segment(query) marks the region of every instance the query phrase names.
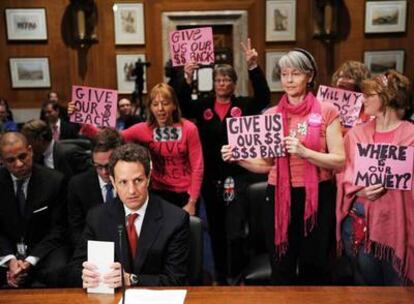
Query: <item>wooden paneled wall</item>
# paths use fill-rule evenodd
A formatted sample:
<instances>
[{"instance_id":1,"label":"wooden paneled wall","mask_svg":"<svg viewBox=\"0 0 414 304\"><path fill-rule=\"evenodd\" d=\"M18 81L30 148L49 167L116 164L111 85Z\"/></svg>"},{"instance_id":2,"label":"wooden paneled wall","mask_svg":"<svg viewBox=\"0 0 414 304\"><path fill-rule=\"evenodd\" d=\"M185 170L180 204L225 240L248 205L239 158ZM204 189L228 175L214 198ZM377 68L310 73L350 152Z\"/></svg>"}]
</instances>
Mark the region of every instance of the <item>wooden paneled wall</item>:
<instances>
[{"instance_id":1,"label":"wooden paneled wall","mask_svg":"<svg viewBox=\"0 0 414 304\"><path fill-rule=\"evenodd\" d=\"M313 38L313 32L310 0L297 0L296 42L265 42L265 0L155 0L129 1L95 0L98 8L98 22L97 31L99 43L92 45L86 52L66 45L64 37L70 34L70 28L65 25L69 0L1 0L0 4L1 14L4 19L4 8L33 7L44 7L47 11L48 40L44 42L7 42L5 26L0 31L0 95L8 100L14 108L29 108L38 107L45 98L48 91L53 90L59 92L63 100L70 100L71 85L76 84L110 88L116 88L115 54L144 53L152 64L147 76L149 88L163 79L163 68L161 42L161 15L162 11L243 9L248 11L249 35L260 54L260 65L265 66L265 50L286 50L296 46L308 49L315 55L320 67L319 83L329 83L330 76L328 71L336 69L342 62L349 59L362 60L364 50L402 49L406 50L405 65L405 74L414 80L414 58L412 50L414 43L414 9L414 3L409 3L407 32L401 35L387 34L368 36L364 35L364 23L365 1L343 0L345 10L341 12L341 29L348 33L344 39L336 43L334 50L334 67L326 67L327 50L322 42ZM146 44L141 46L114 46L114 26L112 6L115 2L143 2L145 7L145 30ZM50 61L52 87L48 89L11 89L8 58L21 56L48 56ZM279 96L275 95L274 100Z\"/></svg>"}]
</instances>

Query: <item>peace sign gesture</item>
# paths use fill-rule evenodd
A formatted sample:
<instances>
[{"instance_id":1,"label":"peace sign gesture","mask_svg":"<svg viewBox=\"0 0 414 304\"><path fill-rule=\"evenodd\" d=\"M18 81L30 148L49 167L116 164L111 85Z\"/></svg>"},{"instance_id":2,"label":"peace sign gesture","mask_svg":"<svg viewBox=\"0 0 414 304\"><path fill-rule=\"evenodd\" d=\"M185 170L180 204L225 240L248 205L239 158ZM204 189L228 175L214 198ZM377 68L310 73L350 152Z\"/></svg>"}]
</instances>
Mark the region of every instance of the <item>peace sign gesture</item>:
<instances>
[{"instance_id":1,"label":"peace sign gesture","mask_svg":"<svg viewBox=\"0 0 414 304\"><path fill-rule=\"evenodd\" d=\"M248 67L249 71L250 70L254 68L258 65L257 62L258 54L256 50L254 50L256 49L251 47L251 41L249 37L247 41L247 46L242 42L241 41L241 45L245 54L246 60Z\"/></svg>"}]
</instances>

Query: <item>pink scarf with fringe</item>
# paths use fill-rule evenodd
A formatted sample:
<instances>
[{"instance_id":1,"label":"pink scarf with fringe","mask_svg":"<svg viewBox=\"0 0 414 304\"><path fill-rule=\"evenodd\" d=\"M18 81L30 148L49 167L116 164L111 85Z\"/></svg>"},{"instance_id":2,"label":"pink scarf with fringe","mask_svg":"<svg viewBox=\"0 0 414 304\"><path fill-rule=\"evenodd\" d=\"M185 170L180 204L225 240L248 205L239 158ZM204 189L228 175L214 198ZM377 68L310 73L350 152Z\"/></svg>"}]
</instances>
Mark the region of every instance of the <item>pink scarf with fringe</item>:
<instances>
[{"instance_id":1,"label":"pink scarf with fringe","mask_svg":"<svg viewBox=\"0 0 414 304\"><path fill-rule=\"evenodd\" d=\"M400 275L404 284L413 285L414 281L414 179L411 191L407 191L388 189L384 195L374 201L360 198L357 200L364 203L367 228L365 250L374 254L376 258L390 260L394 268ZM362 187L353 185L355 155L354 150L358 142L367 143L374 143L374 138L376 122L373 120L364 124L353 127L347 134L344 141L347 158L344 170L337 175L336 230L338 250L342 250L341 229L342 223L357 198L356 194ZM393 145L414 146L414 125L404 120L395 131Z\"/></svg>"},{"instance_id":2,"label":"pink scarf with fringe","mask_svg":"<svg viewBox=\"0 0 414 304\"><path fill-rule=\"evenodd\" d=\"M288 228L290 221L291 191L289 161L289 155L276 158L276 162L277 178L275 196L275 237L274 241L278 258L282 257L286 253L288 246ZM288 136L289 130L287 119L287 115L297 115L304 116L309 114L308 118L307 133L303 145L312 150L319 151L321 147L320 140L320 132L322 120L321 113L321 106L312 93L308 93L302 102L298 105L289 104L288 99L286 94L282 96L277 108L277 112L282 114L284 132L284 136ZM306 195L304 217L305 236L312 230L316 223L316 219L318 206L318 188L319 184L317 167L311 163L305 160L304 172L303 173L304 178Z\"/></svg>"}]
</instances>

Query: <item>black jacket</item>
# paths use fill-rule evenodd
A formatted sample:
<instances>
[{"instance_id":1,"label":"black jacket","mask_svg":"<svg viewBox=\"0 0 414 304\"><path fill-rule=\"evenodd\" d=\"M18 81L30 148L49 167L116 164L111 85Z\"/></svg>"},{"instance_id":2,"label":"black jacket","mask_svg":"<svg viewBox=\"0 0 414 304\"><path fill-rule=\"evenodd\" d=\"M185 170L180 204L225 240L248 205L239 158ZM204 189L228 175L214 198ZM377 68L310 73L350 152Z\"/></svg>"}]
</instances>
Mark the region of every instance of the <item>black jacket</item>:
<instances>
[{"instance_id":1,"label":"black jacket","mask_svg":"<svg viewBox=\"0 0 414 304\"><path fill-rule=\"evenodd\" d=\"M125 214L122 202L118 199L111 203L100 205L90 210L86 222L86 226L73 258L72 278L77 278L76 286L82 286L81 277L82 263L87 260L87 240L108 241L115 243L115 260L121 262L126 272L133 273L138 276L139 286L166 286L183 285L187 284L189 244L189 217L186 212L154 195L150 194L149 200L137 245L137 257L133 260L129 253L127 234L125 226ZM120 254L118 228L119 224L124 227L122 242L123 248L123 255Z\"/></svg>"},{"instance_id":2,"label":"black jacket","mask_svg":"<svg viewBox=\"0 0 414 304\"><path fill-rule=\"evenodd\" d=\"M223 145L228 144L226 118L238 115L243 116L260 114L264 108L268 106L271 98L271 94L265 76L259 67L249 71L249 78L253 87L254 93L254 97L232 97L230 108L222 122L219 117L214 111L215 97L194 101L191 100L191 88L183 79L181 84L177 85L178 94L182 96L180 100L180 105L184 116L196 119L202 143L205 168L204 175L206 179L212 179L217 180L222 179L230 175L237 175L246 171L239 166L226 163L222 160L220 149Z\"/></svg>"}]
</instances>

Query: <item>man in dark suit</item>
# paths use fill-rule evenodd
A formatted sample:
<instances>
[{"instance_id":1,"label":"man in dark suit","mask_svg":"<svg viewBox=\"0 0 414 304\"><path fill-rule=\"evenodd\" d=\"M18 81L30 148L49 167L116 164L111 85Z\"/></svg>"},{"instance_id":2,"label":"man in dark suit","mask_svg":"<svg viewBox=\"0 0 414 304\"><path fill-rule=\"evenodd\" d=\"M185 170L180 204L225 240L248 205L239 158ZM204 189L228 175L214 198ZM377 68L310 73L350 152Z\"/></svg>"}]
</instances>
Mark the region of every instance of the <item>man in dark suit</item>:
<instances>
[{"instance_id":1,"label":"man in dark suit","mask_svg":"<svg viewBox=\"0 0 414 304\"><path fill-rule=\"evenodd\" d=\"M68 188L68 217L71 242L73 247L75 247L80 238L85 225L85 221L88 210L92 207L113 200L116 194L110 181L108 163L113 150L122 144L122 140L117 130L106 128L101 130L93 140L92 155L92 159L94 167L72 178L69 183Z\"/></svg>"},{"instance_id":2,"label":"man in dark suit","mask_svg":"<svg viewBox=\"0 0 414 304\"><path fill-rule=\"evenodd\" d=\"M79 136L80 125L67 121L61 117L59 104L55 101L48 100L42 104L41 111L41 119L45 121L50 127L52 132L52 135L55 140L67 139L71 139L78 138Z\"/></svg>"},{"instance_id":3,"label":"man in dark suit","mask_svg":"<svg viewBox=\"0 0 414 304\"><path fill-rule=\"evenodd\" d=\"M143 121L139 116L135 115L133 110L132 104L130 100L126 98L121 98L118 102L118 109L119 117L117 118L116 125L116 129L121 131L127 129L135 124L136 124Z\"/></svg>"},{"instance_id":4,"label":"man in dark suit","mask_svg":"<svg viewBox=\"0 0 414 304\"><path fill-rule=\"evenodd\" d=\"M63 240L65 217L64 213L66 190L63 175L56 171L37 165L33 164L32 149L23 135L16 132L11 132L3 135L0 141L0 155L4 167L0 169L0 185L1 193L0 216L0 270L3 276L7 270L7 286L12 287L30 286L33 281L44 283L48 285L47 276L52 269L64 265L67 261L68 256L63 246Z\"/></svg>"},{"instance_id":5,"label":"man in dark suit","mask_svg":"<svg viewBox=\"0 0 414 304\"><path fill-rule=\"evenodd\" d=\"M100 281L112 288L120 287L122 279L121 272L121 266L125 269L124 277L126 286L141 286L182 285L187 283L189 243L189 217L186 212L156 196L148 193L148 188L151 168L149 152L146 148L135 144L126 144L114 150L110 162L111 180L117 190L118 198L112 203L98 206L89 212L83 237L74 255L74 259L80 266L83 261L82 270L78 269L77 277L84 288L92 288L97 286ZM108 241L115 243L115 262L111 266L112 272L104 274L97 273L96 266L89 262L85 262L87 255L87 240ZM122 242L122 253L121 255L118 233L118 226L123 227Z\"/></svg>"},{"instance_id":6,"label":"man in dark suit","mask_svg":"<svg viewBox=\"0 0 414 304\"><path fill-rule=\"evenodd\" d=\"M26 137L33 149L35 162L39 164L59 171L64 174L65 177L68 181L72 176L85 171L91 167L90 153L78 145L54 140L52 134L52 132L48 125L43 121L38 119L33 119L24 124L21 130L22 134Z\"/></svg>"}]
</instances>

